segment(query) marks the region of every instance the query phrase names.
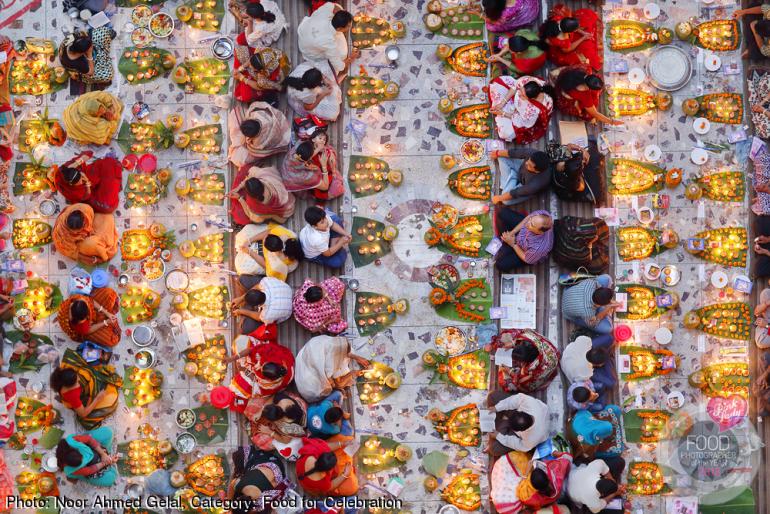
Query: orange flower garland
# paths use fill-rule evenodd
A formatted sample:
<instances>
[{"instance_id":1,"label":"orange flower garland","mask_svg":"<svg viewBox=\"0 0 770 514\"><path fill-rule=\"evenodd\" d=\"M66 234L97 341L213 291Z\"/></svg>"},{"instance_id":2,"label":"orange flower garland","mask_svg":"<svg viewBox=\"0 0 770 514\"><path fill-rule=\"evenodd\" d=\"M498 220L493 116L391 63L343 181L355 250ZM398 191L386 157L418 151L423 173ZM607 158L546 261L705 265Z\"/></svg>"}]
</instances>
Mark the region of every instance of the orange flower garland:
<instances>
[{"instance_id":1,"label":"orange flower garland","mask_svg":"<svg viewBox=\"0 0 770 514\"><path fill-rule=\"evenodd\" d=\"M489 200L491 189L491 175L489 166L480 166L462 169L451 175L448 180L448 186L460 196L467 199L478 200Z\"/></svg>"},{"instance_id":2,"label":"orange flower garland","mask_svg":"<svg viewBox=\"0 0 770 514\"><path fill-rule=\"evenodd\" d=\"M665 430L669 420L669 415L660 411L656 411L652 412L642 412L638 413L638 417L644 420L641 429L641 434L640 441L648 443L654 443L660 441L662 436L662 432Z\"/></svg>"},{"instance_id":3,"label":"orange flower garland","mask_svg":"<svg viewBox=\"0 0 770 514\"><path fill-rule=\"evenodd\" d=\"M628 479L629 491L631 494L644 495L650 495L657 494L663 491L666 486L663 474L660 468L657 464L650 462L634 462L629 465Z\"/></svg>"},{"instance_id":4,"label":"orange flower garland","mask_svg":"<svg viewBox=\"0 0 770 514\"><path fill-rule=\"evenodd\" d=\"M447 302L450 298L447 292L440 288L434 288L430 294L430 301L432 305L436 306L441 305Z\"/></svg>"},{"instance_id":5,"label":"orange flower garland","mask_svg":"<svg viewBox=\"0 0 770 514\"><path fill-rule=\"evenodd\" d=\"M448 122L450 126L457 134L466 137L487 139L492 135L492 129L490 119L489 104L477 104L459 108L450 114Z\"/></svg>"},{"instance_id":6,"label":"orange flower garland","mask_svg":"<svg viewBox=\"0 0 770 514\"><path fill-rule=\"evenodd\" d=\"M738 48L740 44L739 29L737 21L730 19L723 19L719 20L710 20L700 24L693 31L697 38L697 41L703 48L714 51L732 51Z\"/></svg>"}]
</instances>

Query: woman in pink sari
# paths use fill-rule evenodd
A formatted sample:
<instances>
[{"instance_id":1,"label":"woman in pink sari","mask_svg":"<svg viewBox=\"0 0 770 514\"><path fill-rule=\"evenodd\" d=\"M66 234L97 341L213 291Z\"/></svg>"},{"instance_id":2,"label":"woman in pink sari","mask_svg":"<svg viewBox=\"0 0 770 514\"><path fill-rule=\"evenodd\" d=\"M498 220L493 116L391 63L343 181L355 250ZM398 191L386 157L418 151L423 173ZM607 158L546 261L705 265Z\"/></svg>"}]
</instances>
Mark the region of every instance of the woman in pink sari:
<instances>
[{"instance_id":1,"label":"woman in pink sari","mask_svg":"<svg viewBox=\"0 0 770 514\"><path fill-rule=\"evenodd\" d=\"M289 151L281 171L282 178L287 190L292 192L310 190L316 199L321 200L336 198L344 193L344 187L343 178L338 168L337 154L333 147L328 144L328 135L323 131L316 131L310 140L301 142Z\"/></svg>"},{"instance_id":2,"label":"woman in pink sari","mask_svg":"<svg viewBox=\"0 0 770 514\"><path fill-rule=\"evenodd\" d=\"M261 223L271 220L282 224L294 213L295 201L294 195L287 190L277 169L273 166L263 168L255 165L245 165L239 169L233 182L233 188L228 196L231 200L230 213L234 222L239 225L246 225L250 223Z\"/></svg>"},{"instance_id":3,"label":"woman in pink sari","mask_svg":"<svg viewBox=\"0 0 770 514\"><path fill-rule=\"evenodd\" d=\"M508 76L501 76L491 82L489 88L489 95L491 107L490 111L494 114L498 135L502 139L524 145L534 142L541 138L546 134L553 109L553 89L541 79L529 76L525 76L518 79Z\"/></svg>"},{"instance_id":4,"label":"woman in pink sari","mask_svg":"<svg viewBox=\"0 0 770 514\"><path fill-rule=\"evenodd\" d=\"M500 33L509 32L517 28L530 25L538 18L540 6L539 0L482 0L483 15L486 19L486 23L487 29L491 32Z\"/></svg>"},{"instance_id":5,"label":"woman in pink sari","mask_svg":"<svg viewBox=\"0 0 770 514\"><path fill-rule=\"evenodd\" d=\"M236 167L241 167L248 163L284 152L288 149L291 133L291 127L285 115L267 103L258 101L251 104L245 112L241 113L238 109L234 109L228 119L228 125L230 140L229 159Z\"/></svg>"}]
</instances>

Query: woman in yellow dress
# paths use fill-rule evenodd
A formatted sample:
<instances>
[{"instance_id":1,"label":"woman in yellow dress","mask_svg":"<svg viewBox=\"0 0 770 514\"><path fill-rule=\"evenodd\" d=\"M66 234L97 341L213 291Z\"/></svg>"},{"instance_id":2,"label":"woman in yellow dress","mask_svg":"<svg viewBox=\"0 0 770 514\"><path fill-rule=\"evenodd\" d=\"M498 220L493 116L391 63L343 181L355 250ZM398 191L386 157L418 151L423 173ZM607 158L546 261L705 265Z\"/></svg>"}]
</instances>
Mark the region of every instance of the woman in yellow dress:
<instances>
[{"instance_id":1,"label":"woman in yellow dress","mask_svg":"<svg viewBox=\"0 0 770 514\"><path fill-rule=\"evenodd\" d=\"M119 126L123 108L122 102L109 93L102 91L93 91L80 96L64 110L63 119L66 129L69 138L81 144L90 144L105 145L109 143Z\"/></svg>"},{"instance_id":2,"label":"woman in yellow dress","mask_svg":"<svg viewBox=\"0 0 770 514\"><path fill-rule=\"evenodd\" d=\"M117 253L119 237L116 229L113 214L94 213L93 208L86 204L80 203L70 205L59 214L54 227L52 237L55 248L61 254L85 265L96 265L110 260Z\"/></svg>"}]
</instances>

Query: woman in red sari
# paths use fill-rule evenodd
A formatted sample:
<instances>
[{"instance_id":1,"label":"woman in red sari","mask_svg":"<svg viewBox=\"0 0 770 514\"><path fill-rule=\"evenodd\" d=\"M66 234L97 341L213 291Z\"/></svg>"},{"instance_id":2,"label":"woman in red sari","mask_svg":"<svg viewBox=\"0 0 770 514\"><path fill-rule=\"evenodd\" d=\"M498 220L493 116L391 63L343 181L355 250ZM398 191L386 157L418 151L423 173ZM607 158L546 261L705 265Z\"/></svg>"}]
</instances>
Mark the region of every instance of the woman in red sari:
<instances>
[{"instance_id":1,"label":"woman in red sari","mask_svg":"<svg viewBox=\"0 0 770 514\"><path fill-rule=\"evenodd\" d=\"M272 395L288 387L294 378L295 359L290 349L274 342L262 342L254 338L244 335L240 335L234 341L237 353L231 357L225 359L226 364L240 359L241 368L251 374L251 390L245 392L252 396L267 396ZM237 381L233 380L233 384L237 385Z\"/></svg>"},{"instance_id":2,"label":"woman in red sari","mask_svg":"<svg viewBox=\"0 0 770 514\"><path fill-rule=\"evenodd\" d=\"M98 213L111 213L117 209L119 202L119 195L122 188L122 165L118 160L112 157L106 157L94 160L90 165L88 161L93 155L93 151L84 151L60 167L53 166L50 179L53 183L56 190L62 194L68 203L85 203L89 205Z\"/></svg>"},{"instance_id":3,"label":"woman in red sari","mask_svg":"<svg viewBox=\"0 0 770 514\"><path fill-rule=\"evenodd\" d=\"M604 87L604 82L600 77L594 74L589 66L580 65L566 67L554 70L556 89L556 106L562 113L580 118L586 121L599 122L615 125L622 125L623 122L614 120L601 113L598 108L602 91Z\"/></svg>"},{"instance_id":4,"label":"woman in red sari","mask_svg":"<svg viewBox=\"0 0 770 514\"><path fill-rule=\"evenodd\" d=\"M231 201L230 214L234 222L239 225L247 225L251 223L263 223L271 220L282 224L293 214L295 206L295 197L284 185L280 174L274 166L270 166L263 168L250 164L241 167L235 177L229 197Z\"/></svg>"},{"instance_id":5,"label":"woman in red sari","mask_svg":"<svg viewBox=\"0 0 770 514\"><path fill-rule=\"evenodd\" d=\"M234 97L241 102L250 103L259 100L271 102L278 101L278 93L283 89L283 82L290 70L289 58L281 50L270 47L251 47L247 44L245 32L241 32L236 39L236 46L234 54L234 76L236 80L234 91Z\"/></svg>"},{"instance_id":6,"label":"woman in red sari","mask_svg":"<svg viewBox=\"0 0 770 514\"><path fill-rule=\"evenodd\" d=\"M287 190L292 192L307 190L311 190L314 197L319 200L324 200L336 198L344 193L344 187L343 178L338 168L337 154L334 148L328 144L328 136L325 131L316 131L308 141L302 141L292 149L290 149L281 171L282 178Z\"/></svg>"},{"instance_id":7,"label":"woman in red sari","mask_svg":"<svg viewBox=\"0 0 770 514\"><path fill-rule=\"evenodd\" d=\"M300 456L296 464L296 471L299 483L306 493L315 496L351 496L356 494L358 490L358 482L353 465L352 459L343 449L352 441L353 437L337 435L327 440L312 438L303 438L303 445L299 451Z\"/></svg>"},{"instance_id":8,"label":"woman in red sari","mask_svg":"<svg viewBox=\"0 0 770 514\"><path fill-rule=\"evenodd\" d=\"M517 392L532 393L546 388L558 373L561 354L554 344L535 331L527 329L506 329L493 338L490 350L501 349L512 349L512 367L499 366L498 373L498 382L502 390L511 393Z\"/></svg>"},{"instance_id":9,"label":"woman in red sari","mask_svg":"<svg viewBox=\"0 0 770 514\"><path fill-rule=\"evenodd\" d=\"M498 52L491 55L489 59L490 63L496 62L502 64L503 74L511 74L517 76L534 74L545 65L548 45L539 39L538 34L531 29L525 28L516 30L513 36L507 39Z\"/></svg>"},{"instance_id":10,"label":"woman in red sari","mask_svg":"<svg viewBox=\"0 0 770 514\"><path fill-rule=\"evenodd\" d=\"M495 121L498 135L501 139L523 145L529 144L543 137L547 131L553 109L553 89L542 80L535 77L525 76L518 79L508 76L501 76L492 81L488 89L491 106L490 110L495 116Z\"/></svg>"},{"instance_id":11,"label":"woman in red sari","mask_svg":"<svg viewBox=\"0 0 770 514\"><path fill-rule=\"evenodd\" d=\"M592 9L579 9L573 12L565 5L559 4L554 7L550 14L548 19L541 27L542 36L549 45L548 54L550 60L558 66L589 65L593 71L601 71L603 63L600 41L603 33L602 23L598 16Z\"/></svg>"}]
</instances>

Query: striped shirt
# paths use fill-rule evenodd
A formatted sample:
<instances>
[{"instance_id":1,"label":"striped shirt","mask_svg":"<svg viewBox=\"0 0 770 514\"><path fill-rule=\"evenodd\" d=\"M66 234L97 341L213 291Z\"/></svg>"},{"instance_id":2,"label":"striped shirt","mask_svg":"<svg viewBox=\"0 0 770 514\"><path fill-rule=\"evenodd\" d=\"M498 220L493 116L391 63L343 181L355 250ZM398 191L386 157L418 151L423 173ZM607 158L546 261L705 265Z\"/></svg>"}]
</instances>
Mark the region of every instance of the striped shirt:
<instances>
[{"instance_id":1,"label":"striped shirt","mask_svg":"<svg viewBox=\"0 0 770 514\"><path fill-rule=\"evenodd\" d=\"M598 281L594 278L588 278L568 288L563 292L562 299L562 313L565 318L572 321L577 320L582 320L586 322L596 315L597 308L592 299L593 292L600 287Z\"/></svg>"},{"instance_id":2,"label":"striped shirt","mask_svg":"<svg viewBox=\"0 0 770 514\"><path fill-rule=\"evenodd\" d=\"M516 236L516 243L524 252L524 261L528 264L535 264L546 258L552 249L554 242L554 238L553 227L541 234L533 233L525 224ZM547 211L543 210L538 210L531 213L527 218L538 215L543 215L551 218L551 214Z\"/></svg>"},{"instance_id":3,"label":"striped shirt","mask_svg":"<svg viewBox=\"0 0 770 514\"><path fill-rule=\"evenodd\" d=\"M279 323L287 320L292 315L292 291L291 287L282 281L272 277L263 277L259 283L259 289L264 293L266 297L264 305L262 309L261 318L264 324L275 323Z\"/></svg>"}]
</instances>

